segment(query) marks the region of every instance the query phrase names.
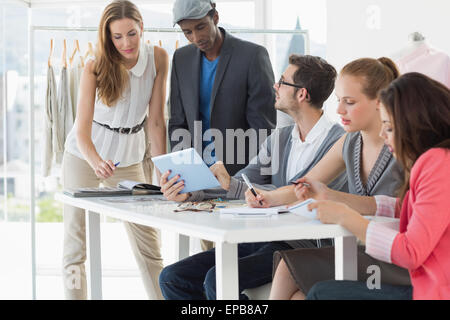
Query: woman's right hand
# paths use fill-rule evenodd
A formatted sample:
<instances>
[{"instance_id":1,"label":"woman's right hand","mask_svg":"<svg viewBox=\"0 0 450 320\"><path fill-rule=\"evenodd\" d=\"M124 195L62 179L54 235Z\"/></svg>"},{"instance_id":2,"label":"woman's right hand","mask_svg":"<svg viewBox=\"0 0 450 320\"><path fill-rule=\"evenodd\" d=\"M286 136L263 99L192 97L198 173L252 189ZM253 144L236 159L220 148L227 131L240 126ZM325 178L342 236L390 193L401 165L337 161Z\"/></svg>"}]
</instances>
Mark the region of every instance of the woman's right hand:
<instances>
[{"instance_id":1,"label":"woman's right hand","mask_svg":"<svg viewBox=\"0 0 450 320\"><path fill-rule=\"evenodd\" d=\"M106 161L102 159L100 159L94 164L93 168L97 177L103 180L107 179L113 175L116 168L111 160Z\"/></svg>"},{"instance_id":2,"label":"woman's right hand","mask_svg":"<svg viewBox=\"0 0 450 320\"><path fill-rule=\"evenodd\" d=\"M166 199L171 201L182 202L186 201L189 196L189 193L180 194L180 192L184 187L184 180L177 181L180 177L179 175L175 175L174 177L167 181L168 176L170 175L171 171L167 171L161 176L160 181L161 191Z\"/></svg>"},{"instance_id":3,"label":"woman's right hand","mask_svg":"<svg viewBox=\"0 0 450 320\"><path fill-rule=\"evenodd\" d=\"M302 201L312 198L316 200L327 200L327 195L330 189L324 184L318 181L312 180L304 177L295 181L296 185L294 190L297 198ZM309 185L307 187L305 183Z\"/></svg>"}]
</instances>

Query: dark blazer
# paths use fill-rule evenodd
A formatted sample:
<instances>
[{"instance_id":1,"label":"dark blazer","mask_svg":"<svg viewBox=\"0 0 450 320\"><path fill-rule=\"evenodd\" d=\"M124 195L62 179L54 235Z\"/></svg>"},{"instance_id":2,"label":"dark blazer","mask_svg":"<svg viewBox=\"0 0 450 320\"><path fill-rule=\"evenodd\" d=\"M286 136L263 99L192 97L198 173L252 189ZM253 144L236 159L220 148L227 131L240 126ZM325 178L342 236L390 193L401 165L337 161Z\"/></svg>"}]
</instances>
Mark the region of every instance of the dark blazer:
<instances>
[{"instance_id":1,"label":"dark blazer","mask_svg":"<svg viewBox=\"0 0 450 320\"><path fill-rule=\"evenodd\" d=\"M231 176L244 167L258 152L260 143L270 134L270 130L275 128L276 123L275 96L273 87L274 77L270 60L266 49L256 44L236 38L220 28L225 37L221 50L211 97L211 129L217 129L223 139L215 138L216 158L224 163ZM169 136L172 151L193 147L201 154L202 146L202 132L200 128L195 131L199 134L194 137L194 121L200 121L199 102L200 75L201 69L201 52L195 45L191 44L177 50L174 54L172 63L170 105ZM227 129L241 129L246 132L249 128L255 129L258 134L257 142L253 142L251 147L248 138L243 142L227 139ZM187 129L190 134L190 139L186 140L179 134L172 135L176 129ZM266 134L259 139L259 132L262 128L268 130ZM245 150L245 156L241 153Z\"/></svg>"}]
</instances>

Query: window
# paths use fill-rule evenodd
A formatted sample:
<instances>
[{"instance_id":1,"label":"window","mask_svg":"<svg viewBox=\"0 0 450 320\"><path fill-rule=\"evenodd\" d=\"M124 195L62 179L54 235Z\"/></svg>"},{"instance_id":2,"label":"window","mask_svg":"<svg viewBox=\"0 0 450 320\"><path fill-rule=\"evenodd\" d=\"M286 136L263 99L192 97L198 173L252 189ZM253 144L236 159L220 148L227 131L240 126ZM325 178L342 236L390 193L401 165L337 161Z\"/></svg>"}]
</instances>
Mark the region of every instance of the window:
<instances>
[{"instance_id":1,"label":"window","mask_svg":"<svg viewBox=\"0 0 450 320\"><path fill-rule=\"evenodd\" d=\"M28 79L28 68L27 49L28 33L27 29L28 9L24 6L8 3L0 5L0 131L0 139L2 146L0 153L0 253L2 259L0 266L0 299L31 299L31 250L30 223L29 162L27 145L28 141L28 129L27 113L22 111L28 104ZM25 84L26 90L22 90Z\"/></svg>"},{"instance_id":2,"label":"window","mask_svg":"<svg viewBox=\"0 0 450 320\"><path fill-rule=\"evenodd\" d=\"M294 30L295 29L308 30L310 39L310 54L326 58L326 39L327 23L326 0L317 0L313 1L305 0L278 0L272 2L272 29ZM301 36L285 35L287 36L278 36L276 43L277 51L275 64L277 80L287 65L287 59L290 53L297 53L304 54L301 51L303 43L306 39Z\"/></svg>"},{"instance_id":3,"label":"window","mask_svg":"<svg viewBox=\"0 0 450 320\"><path fill-rule=\"evenodd\" d=\"M61 54L64 38L67 44L67 57L72 53L74 40L79 40L83 55L87 50L87 42L96 42L96 32L76 32L39 30L34 32L34 108L35 114L34 129L35 141L29 141L29 89L28 59L30 52L28 46L28 14L32 12L32 25L63 27L97 27L104 5L70 5L51 8L43 6L29 9L23 5L3 4L0 8L0 110L1 114L0 131L0 255L2 259L0 266L0 299L31 299L32 285L30 219L30 168L29 147L31 142L35 149L36 207L36 225L37 299L63 299L63 286L61 278L61 263L63 238L62 205L53 201L54 193L61 191L60 166L54 164L51 176L44 179L41 171L44 141L44 114L47 72L47 61L49 56L50 38L54 39L54 53L52 59L58 79L62 60ZM123 298L125 293L130 294L125 298L147 298L122 224L109 221L102 226L103 243L109 243L103 248L105 298ZM219 1L216 5L220 15L220 24L228 29L255 28L255 1ZM172 1L160 2L153 4L138 3L146 28L172 28ZM170 33L145 33L145 39L156 45L160 42L170 55L174 52L176 40L183 46L188 43L182 34ZM169 236L163 234L163 255L167 264L174 260L168 252L171 248ZM240 34L236 36L255 41L259 39L253 34ZM117 290L121 286L134 286L132 290Z\"/></svg>"}]
</instances>

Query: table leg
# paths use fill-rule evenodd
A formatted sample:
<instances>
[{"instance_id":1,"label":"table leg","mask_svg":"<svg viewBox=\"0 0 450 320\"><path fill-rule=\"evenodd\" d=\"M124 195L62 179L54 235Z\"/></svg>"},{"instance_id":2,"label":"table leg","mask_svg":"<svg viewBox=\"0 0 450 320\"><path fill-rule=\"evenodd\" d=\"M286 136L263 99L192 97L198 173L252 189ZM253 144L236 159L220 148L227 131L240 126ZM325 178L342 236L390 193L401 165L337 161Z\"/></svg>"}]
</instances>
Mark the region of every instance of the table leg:
<instances>
[{"instance_id":1,"label":"table leg","mask_svg":"<svg viewBox=\"0 0 450 320\"><path fill-rule=\"evenodd\" d=\"M357 244L356 237L351 236L349 237L339 237L335 238L335 280L350 280L357 281Z\"/></svg>"},{"instance_id":2,"label":"table leg","mask_svg":"<svg viewBox=\"0 0 450 320\"><path fill-rule=\"evenodd\" d=\"M102 281L101 258L101 248L100 225L100 214L86 210L86 221L87 265L88 270L87 274L88 280L88 292L90 299L95 300L102 300Z\"/></svg>"},{"instance_id":3,"label":"table leg","mask_svg":"<svg viewBox=\"0 0 450 320\"><path fill-rule=\"evenodd\" d=\"M216 260L216 292L217 300L239 300L238 267L238 259L237 244L216 242L215 254Z\"/></svg>"},{"instance_id":4,"label":"table leg","mask_svg":"<svg viewBox=\"0 0 450 320\"><path fill-rule=\"evenodd\" d=\"M177 261L179 261L189 256L189 252L190 248L189 243L190 245L190 240L189 236L184 235L180 234L176 234L176 243L175 241L176 247L175 251L176 250L175 254L177 259Z\"/></svg>"}]
</instances>

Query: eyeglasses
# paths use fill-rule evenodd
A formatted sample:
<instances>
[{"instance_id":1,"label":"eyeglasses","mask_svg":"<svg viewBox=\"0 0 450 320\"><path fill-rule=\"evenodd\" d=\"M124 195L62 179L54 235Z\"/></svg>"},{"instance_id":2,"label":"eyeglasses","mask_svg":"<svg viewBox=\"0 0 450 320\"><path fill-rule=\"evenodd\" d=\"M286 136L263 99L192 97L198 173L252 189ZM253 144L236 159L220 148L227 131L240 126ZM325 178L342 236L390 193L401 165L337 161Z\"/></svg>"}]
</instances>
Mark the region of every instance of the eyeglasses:
<instances>
[{"instance_id":1,"label":"eyeglasses","mask_svg":"<svg viewBox=\"0 0 450 320\"><path fill-rule=\"evenodd\" d=\"M283 78L280 78L278 82L278 87L281 87L281 85L286 85L298 88L305 88L302 86L290 83L284 81Z\"/></svg>"},{"instance_id":2,"label":"eyeglasses","mask_svg":"<svg viewBox=\"0 0 450 320\"><path fill-rule=\"evenodd\" d=\"M306 97L309 101L310 97L308 90L308 89L302 86L290 83L284 81L282 77L281 77L278 82L278 88L282 87L281 86L281 85L285 85L290 86L301 89L305 89L307 92Z\"/></svg>"},{"instance_id":3,"label":"eyeglasses","mask_svg":"<svg viewBox=\"0 0 450 320\"><path fill-rule=\"evenodd\" d=\"M209 202L183 202L185 203L180 203L177 208L174 212L181 212L185 211L202 212L200 211L212 212L216 205L215 203Z\"/></svg>"}]
</instances>

